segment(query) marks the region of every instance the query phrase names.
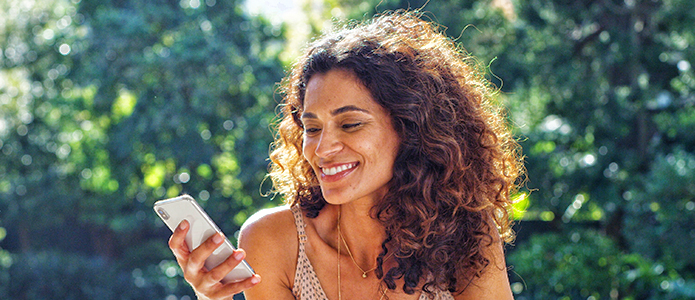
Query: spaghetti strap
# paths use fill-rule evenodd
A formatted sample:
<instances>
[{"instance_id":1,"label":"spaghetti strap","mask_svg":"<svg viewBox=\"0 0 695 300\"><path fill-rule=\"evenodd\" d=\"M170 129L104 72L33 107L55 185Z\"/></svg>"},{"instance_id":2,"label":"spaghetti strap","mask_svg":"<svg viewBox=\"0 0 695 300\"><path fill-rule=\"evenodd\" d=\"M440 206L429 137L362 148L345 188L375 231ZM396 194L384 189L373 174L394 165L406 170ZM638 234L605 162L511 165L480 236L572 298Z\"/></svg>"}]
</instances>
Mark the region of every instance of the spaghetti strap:
<instances>
[{"instance_id":1,"label":"spaghetti strap","mask_svg":"<svg viewBox=\"0 0 695 300\"><path fill-rule=\"evenodd\" d=\"M305 229L306 225L303 218L301 210L298 205L295 205L290 207L295 220L295 225L297 229L298 239L299 245L297 263L292 291L292 292L296 299L305 300L303 299L324 300L328 300L321 286L317 276L306 254L305 247L307 240L306 231Z\"/></svg>"},{"instance_id":2,"label":"spaghetti strap","mask_svg":"<svg viewBox=\"0 0 695 300\"><path fill-rule=\"evenodd\" d=\"M291 211L292 211L294 217L298 235L299 243L300 250L304 250L304 246L307 240L307 239L304 220L300 208L296 205L291 207Z\"/></svg>"}]
</instances>

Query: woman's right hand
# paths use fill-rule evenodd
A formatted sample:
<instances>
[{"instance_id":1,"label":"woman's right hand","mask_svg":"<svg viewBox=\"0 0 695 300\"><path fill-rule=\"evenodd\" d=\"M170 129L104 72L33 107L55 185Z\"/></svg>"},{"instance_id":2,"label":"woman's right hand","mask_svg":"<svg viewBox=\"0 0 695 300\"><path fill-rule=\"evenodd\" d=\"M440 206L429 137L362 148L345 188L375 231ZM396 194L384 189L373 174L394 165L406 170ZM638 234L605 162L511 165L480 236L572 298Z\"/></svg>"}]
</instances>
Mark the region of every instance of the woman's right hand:
<instances>
[{"instance_id":1,"label":"woman's right hand","mask_svg":"<svg viewBox=\"0 0 695 300\"><path fill-rule=\"evenodd\" d=\"M184 278L193 288L197 296L201 299L232 299L234 295L254 286L260 282L260 275L256 275L239 282L222 284L221 279L238 265L245 257L245 252L240 249L235 250L233 254L220 265L208 271L204 265L205 260L223 243L224 237L220 234L216 234L209 238L193 251L189 251L189 249L185 242L185 237L190 227L188 222L184 219L175 230L169 241L169 246L183 272Z\"/></svg>"}]
</instances>

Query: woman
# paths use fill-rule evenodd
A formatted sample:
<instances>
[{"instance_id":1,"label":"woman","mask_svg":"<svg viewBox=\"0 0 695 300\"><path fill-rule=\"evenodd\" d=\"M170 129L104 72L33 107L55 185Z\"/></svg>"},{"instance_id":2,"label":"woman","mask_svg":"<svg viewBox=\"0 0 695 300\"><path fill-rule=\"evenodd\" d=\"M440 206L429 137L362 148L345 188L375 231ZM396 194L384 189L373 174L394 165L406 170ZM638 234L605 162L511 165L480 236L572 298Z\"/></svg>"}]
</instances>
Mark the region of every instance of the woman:
<instances>
[{"instance_id":1,"label":"woman","mask_svg":"<svg viewBox=\"0 0 695 300\"><path fill-rule=\"evenodd\" d=\"M240 250L223 265L209 271L203 269L202 262L220 242L213 239L189 254L183 240L186 223L173 234L170 245L189 282L201 298L230 299L234 293L244 290L247 299L512 299L504 260L503 243L512 239L508 213L510 198L522 169L518 148L492 98L493 91L475 66L433 25L420 19L416 13L399 11L375 17L372 21L325 36L311 45L283 83L285 97L276 140L273 145L270 174L276 191L284 196L289 205L259 212L246 222L239 237ZM264 280L257 275L241 283L222 285L218 280L244 258Z\"/></svg>"}]
</instances>

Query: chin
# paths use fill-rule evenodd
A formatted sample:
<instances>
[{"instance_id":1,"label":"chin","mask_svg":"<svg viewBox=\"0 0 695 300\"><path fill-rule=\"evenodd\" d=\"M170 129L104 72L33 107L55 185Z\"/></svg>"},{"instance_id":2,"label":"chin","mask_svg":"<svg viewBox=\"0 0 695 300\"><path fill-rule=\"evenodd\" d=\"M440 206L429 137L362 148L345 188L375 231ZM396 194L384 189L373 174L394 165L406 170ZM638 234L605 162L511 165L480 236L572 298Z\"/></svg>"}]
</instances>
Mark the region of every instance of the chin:
<instances>
[{"instance_id":1,"label":"chin","mask_svg":"<svg viewBox=\"0 0 695 300\"><path fill-rule=\"evenodd\" d=\"M347 197L343 196L340 195L340 193L328 191L328 192L322 190L323 197L325 201L329 204L334 205L339 205L344 204L351 201L347 200L346 202Z\"/></svg>"},{"instance_id":2,"label":"chin","mask_svg":"<svg viewBox=\"0 0 695 300\"><path fill-rule=\"evenodd\" d=\"M326 196L324 193L324 200L329 204L333 205L337 205L344 204L344 202L343 200L342 202L340 197L332 196Z\"/></svg>"}]
</instances>

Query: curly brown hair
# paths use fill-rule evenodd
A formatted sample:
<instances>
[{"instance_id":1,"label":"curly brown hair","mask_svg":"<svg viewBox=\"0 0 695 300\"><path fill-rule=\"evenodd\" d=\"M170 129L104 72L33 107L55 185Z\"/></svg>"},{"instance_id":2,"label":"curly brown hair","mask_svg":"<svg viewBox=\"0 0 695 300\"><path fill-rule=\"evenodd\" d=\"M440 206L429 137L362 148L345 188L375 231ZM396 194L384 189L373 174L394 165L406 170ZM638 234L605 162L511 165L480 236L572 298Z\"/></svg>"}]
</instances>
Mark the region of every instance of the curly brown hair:
<instances>
[{"instance_id":1,"label":"curly brown hair","mask_svg":"<svg viewBox=\"0 0 695 300\"><path fill-rule=\"evenodd\" d=\"M282 90L284 97L275 141L272 146L270 173L275 192L282 194L291 205L299 205L310 219L316 217L327 202L322 197L317 178L302 153L303 129L299 117L302 112L306 86L313 75L339 68L353 72L378 103L388 111L401 141L387 195L373 207L373 213L385 227L387 236L378 259L376 273L390 290L396 288L395 279L404 278L403 291L413 293L420 282L424 279L423 291L432 292L433 288L460 292L491 263L483 249L500 239L494 233L499 232L503 240L510 242L513 238L508 210L511 206L510 195L515 192L523 170L520 148L511 133L500 105L495 102L496 89L485 79L483 69L453 41L445 36L436 24L422 20L420 12L396 11L379 15L369 21L347 27L313 42L283 81ZM382 262L390 248L398 264L384 273Z\"/></svg>"}]
</instances>

